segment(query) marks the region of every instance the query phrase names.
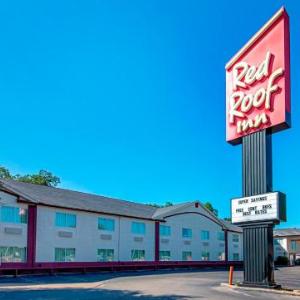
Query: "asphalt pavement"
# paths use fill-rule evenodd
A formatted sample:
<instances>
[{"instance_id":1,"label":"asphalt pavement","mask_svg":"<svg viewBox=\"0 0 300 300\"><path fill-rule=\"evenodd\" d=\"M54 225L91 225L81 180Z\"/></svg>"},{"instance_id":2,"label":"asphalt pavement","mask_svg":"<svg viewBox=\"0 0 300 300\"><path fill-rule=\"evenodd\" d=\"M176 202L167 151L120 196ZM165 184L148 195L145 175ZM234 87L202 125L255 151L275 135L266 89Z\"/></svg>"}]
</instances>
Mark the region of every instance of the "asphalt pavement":
<instances>
[{"instance_id":1,"label":"asphalt pavement","mask_svg":"<svg viewBox=\"0 0 300 300\"><path fill-rule=\"evenodd\" d=\"M223 270L193 270L189 271L185 270L177 271L159 271L153 272L147 271L116 273L88 274L45 276L23 276L16 278L0 278L0 300L60 300L64 299L73 300L105 300L122 299L159 300L200 299L232 300L239 299L273 299L288 300L300 298L294 296L266 293L259 291L254 291L234 290L224 286L220 286L221 282L227 282L228 278L228 272ZM300 267L295 267L291 268L281 268L276 271L276 280L284 286L296 289L300 289ZM242 278L242 272L237 270L234 274L234 280L239 282Z\"/></svg>"}]
</instances>

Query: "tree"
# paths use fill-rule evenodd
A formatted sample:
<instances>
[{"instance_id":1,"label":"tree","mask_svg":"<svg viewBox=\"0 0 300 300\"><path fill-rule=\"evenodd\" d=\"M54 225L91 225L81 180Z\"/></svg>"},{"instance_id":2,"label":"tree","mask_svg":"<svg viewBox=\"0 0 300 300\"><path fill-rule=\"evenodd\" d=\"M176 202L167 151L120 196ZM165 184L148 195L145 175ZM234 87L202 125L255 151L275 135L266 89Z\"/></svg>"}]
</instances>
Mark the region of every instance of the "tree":
<instances>
[{"instance_id":1,"label":"tree","mask_svg":"<svg viewBox=\"0 0 300 300\"><path fill-rule=\"evenodd\" d=\"M18 174L12 175L8 169L4 167L0 166L0 178L5 179L11 179L22 182L48 186L53 186L53 187L57 186L60 182L60 178L54 175L50 172L45 170L41 170L36 174L30 174L22 175Z\"/></svg>"},{"instance_id":2,"label":"tree","mask_svg":"<svg viewBox=\"0 0 300 300\"><path fill-rule=\"evenodd\" d=\"M7 168L0 166L0 178L3 179L12 179L13 177L10 173L10 172Z\"/></svg>"},{"instance_id":3,"label":"tree","mask_svg":"<svg viewBox=\"0 0 300 300\"><path fill-rule=\"evenodd\" d=\"M224 220L230 222L232 221L231 217L225 217Z\"/></svg>"},{"instance_id":4,"label":"tree","mask_svg":"<svg viewBox=\"0 0 300 300\"><path fill-rule=\"evenodd\" d=\"M147 205L152 206L158 208L162 208L166 207L173 206L173 203L168 201L163 205L161 205L153 203L150 203Z\"/></svg>"},{"instance_id":5,"label":"tree","mask_svg":"<svg viewBox=\"0 0 300 300\"><path fill-rule=\"evenodd\" d=\"M216 216L218 216L218 210L214 208L212 204L210 202L206 202L204 205L204 207L210 211Z\"/></svg>"}]
</instances>

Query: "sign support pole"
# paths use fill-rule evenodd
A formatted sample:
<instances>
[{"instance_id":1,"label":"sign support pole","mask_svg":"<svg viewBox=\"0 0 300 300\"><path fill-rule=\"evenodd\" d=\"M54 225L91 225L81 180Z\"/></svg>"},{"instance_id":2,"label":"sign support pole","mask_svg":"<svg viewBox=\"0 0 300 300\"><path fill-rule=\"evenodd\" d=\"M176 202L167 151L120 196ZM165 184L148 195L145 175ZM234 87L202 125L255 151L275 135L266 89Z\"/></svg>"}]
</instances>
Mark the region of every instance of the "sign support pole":
<instances>
[{"instance_id":1,"label":"sign support pole","mask_svg":"<svg viewBox=\"0 0 300 300\"><path fill-rule=\"evenodd\" d=\"M244 280L243 285L251 286L270 287L276 286L274 279L273 244L273 232L274 222L258 222L241 225L243 229L244 269ZM266 129L261 131L251 134L242 138L242 149L243 179L243 197L245 197L272 192L272 143L271 136Z\"/></svg>"}]
</instances>

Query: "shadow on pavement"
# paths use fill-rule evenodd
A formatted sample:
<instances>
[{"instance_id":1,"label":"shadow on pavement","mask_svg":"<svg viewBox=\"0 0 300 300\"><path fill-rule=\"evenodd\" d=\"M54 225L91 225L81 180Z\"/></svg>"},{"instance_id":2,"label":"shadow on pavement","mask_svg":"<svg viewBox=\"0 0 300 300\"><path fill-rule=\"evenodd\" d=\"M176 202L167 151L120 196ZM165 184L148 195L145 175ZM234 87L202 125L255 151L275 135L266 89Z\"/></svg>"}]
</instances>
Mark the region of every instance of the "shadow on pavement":
<instances>
[{"instance_id":1,"label":"shadow on pavement","mask_svg":"<svg viewBox=\"0 0 300 300\"><path fill-rule=\"evenodd\" d=\"M4 299L15 300L19 300L23 299L30 300L35 300L39 299L48 300L97 300L105 300L122 299L126 300L130 299L153 300L171 300L190 299L193 297L182 295L165 295L161 296L149 295L144 295L137 291L112 290L106 289L51 289L31 290L26 289L22 290L14 291L11 290L1 291L0 299Z\"/></svg>"},{"instance_id":2,"label":"shadow on pavement","mask_svg":"<svg viewBox=\"0 0 300 300\"><path fill-rule=\"evenodd\" d=\"M16 286L31 285L33 286L43 284L78 283L90 283L124 277L133 277L142 276L161 275L166 274L168 275L186 273L196 273L219 272L217 271L223 272L226 270L222 269L210 269L184 269L174 270L140 271L106 272L99 273L73 274L65 274L47 275L43 274L35 275L27 275L16 277L0 277L0 286Z\"/></svg>"}]
</instances>

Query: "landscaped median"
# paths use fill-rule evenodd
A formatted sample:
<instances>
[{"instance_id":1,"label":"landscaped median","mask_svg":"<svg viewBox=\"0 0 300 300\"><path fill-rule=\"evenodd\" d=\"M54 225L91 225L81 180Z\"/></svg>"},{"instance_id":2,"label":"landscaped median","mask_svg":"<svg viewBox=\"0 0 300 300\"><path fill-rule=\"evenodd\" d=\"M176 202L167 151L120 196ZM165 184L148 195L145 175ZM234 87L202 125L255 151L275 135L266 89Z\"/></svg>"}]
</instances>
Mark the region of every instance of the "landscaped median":
<instances>
[{"instance_id":1,"label":"landscaped median","mask_svg":"<svg viewBox=\"0 0 300 300\"><path fill-rule=\"evenodd\" d=\"M238 283L236 284L231 285L227 283L221 283L221 286L233 289L241 290L254 291L259 291L271 293L281 294L285 295L300 296L300 289L282 288L270 288L248 287L239 285Z\"/></svg>"}]
</instances>

